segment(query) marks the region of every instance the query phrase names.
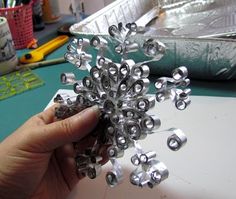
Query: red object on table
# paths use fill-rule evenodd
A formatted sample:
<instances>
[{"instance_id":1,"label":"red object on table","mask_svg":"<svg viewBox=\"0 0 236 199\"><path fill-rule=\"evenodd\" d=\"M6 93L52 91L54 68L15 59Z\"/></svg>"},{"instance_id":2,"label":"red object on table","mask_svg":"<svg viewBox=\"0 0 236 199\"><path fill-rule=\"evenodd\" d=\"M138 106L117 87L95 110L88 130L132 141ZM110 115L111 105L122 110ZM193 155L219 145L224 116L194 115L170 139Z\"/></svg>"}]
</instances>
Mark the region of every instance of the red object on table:
<instances>
[{"instance_id":1,"label":"red object on table","mask_svg":"<svg viewBox=\"0 0 236 199\"><path fill-rule=\"evenodd\" d=\"M19 49L26 48L29 43L33 40L33 31L32 12L32 3L28 3L30 4L18 6L11 8L0 8L0 16L4 17L7 19L10 29L14 43L16 49Z\"/></svg>"}]
</instances>

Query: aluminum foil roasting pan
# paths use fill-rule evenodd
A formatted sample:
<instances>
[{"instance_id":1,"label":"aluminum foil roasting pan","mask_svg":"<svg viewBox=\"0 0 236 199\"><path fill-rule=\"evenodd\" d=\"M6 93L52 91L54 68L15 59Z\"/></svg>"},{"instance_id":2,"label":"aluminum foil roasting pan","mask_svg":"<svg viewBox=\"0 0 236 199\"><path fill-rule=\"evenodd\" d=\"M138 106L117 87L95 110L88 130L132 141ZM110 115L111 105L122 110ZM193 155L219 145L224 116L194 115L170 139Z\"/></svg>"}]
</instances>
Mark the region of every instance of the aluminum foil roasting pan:
<instances>
[{"instance_id":1,"label":"aluminum foil roasting pan","mask_svg":"<svg viewBox=\"0 0 236 199\"><path fill-rule=\"evenodd\" d=\"M202 37L213 37L230 36L236 33L236 0L199 0L177 1L166 1L164 0L160 2L161 9L158 18L149 25L150 29L147 34L153 34L161 36Z\"/></svg>"},{"instance_id":2,"label":"aluminum foil roasting pan","mask_svg":"<svg viewBox=\"0 0 236 199\"><path fill-rule=\"evenodd\" d=\"M186 65L190 73L190 77L199 79L220 80L236 79L236 40L215 38L211 37L231 37L236 35L236 0L116 0L110 5L80 22L73 25L70 29L71 33L77 36L89 37L90 38L94 35L107 35L108 26L121 22L125 24L134 21L138 24L145 26L147 31L144 35L140 37L140 41L145 39L147 35L159 39L167 45L167 51L165 57L159 62L150 65L151 73L157 75L167 75L175 67L182 65ZM140 55L136 55L133 59L141 59Z\"/></svg>"}]
</instances>

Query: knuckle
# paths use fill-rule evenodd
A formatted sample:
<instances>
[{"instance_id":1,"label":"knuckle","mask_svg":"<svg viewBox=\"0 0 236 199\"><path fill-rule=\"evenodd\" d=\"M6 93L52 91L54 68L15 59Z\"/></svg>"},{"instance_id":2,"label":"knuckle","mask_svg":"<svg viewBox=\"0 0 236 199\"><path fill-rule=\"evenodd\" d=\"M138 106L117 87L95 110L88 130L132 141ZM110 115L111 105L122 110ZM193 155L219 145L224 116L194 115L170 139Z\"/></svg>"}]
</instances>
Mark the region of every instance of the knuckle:
<instances>
[{"instance_id":1,"label":"knuckle","mask_svg":"<svg viewBox=\"0 0 236 199\"><path fill-rule=\"evenodd\" d=\"M68 137L72 137L73 131L73 129L71 123L67 120L62 120L60 124L61 124L61 128L63 131Z\"/></svg>"}]
</instances>

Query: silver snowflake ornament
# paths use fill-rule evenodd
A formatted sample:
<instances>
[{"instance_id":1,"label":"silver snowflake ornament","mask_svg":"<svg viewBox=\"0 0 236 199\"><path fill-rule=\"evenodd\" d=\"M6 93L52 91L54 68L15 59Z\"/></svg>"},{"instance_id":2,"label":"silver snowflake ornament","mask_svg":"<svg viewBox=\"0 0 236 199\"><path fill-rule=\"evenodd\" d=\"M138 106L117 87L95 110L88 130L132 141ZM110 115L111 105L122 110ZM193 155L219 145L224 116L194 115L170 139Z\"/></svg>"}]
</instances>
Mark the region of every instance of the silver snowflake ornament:
<instances>
[{"instance_id":1,"label":"silver snowflake ornament","mask_svg":"<svg viewBox=\"0 0 236 199\"><path fill-rule=\"evenodd\" d=\"M73 64L78 68L83 70L87 68L89 75L80 80L76 80L74 73L63 73L61 76L61 82L65 84L73 84L74 88L75 96L71 97L62 94L57 96L54 101L60 103L55 113L57 117L63 119L75 114L88 107L97 105L101 112L100 121L97 127L92 134L94 141L92 145L82 150L78 143L75 143L77 170L78 175L83 176L87 176L92 179L97 177L101 171L101 163L103 158L99 152L102 147L106 146L107 150L107 156L112 164L113 168L107 173L106 178L107 184L113 187L122 182L123 176L122 166L117 162L119 158L123 157L125 150L131 147L135 148L135 154L131 157L131 161L135 169L130 175L130 182L135 185L142 187L147 186L151 188L159 184L168 177L169 173L166 166L161 161L157 159L155 151L143 151L138 141L146 138L146 136L155 132L160 127L161 122L158 116L154 115L149 115L147 112L154 107L156 102L161 102L168 99L173 101L177 109L184 110L190 103L189 95L191 90L186 88L189 84L188 73L187 68L182 66L174 70L171 77L162 77L158 79L155 84L156 90L156 96L149 95L147 94L150 83L148 78L150 71L147 64L151 61L158 61L164 56L166 48L164 44L157 40L152 38L147 38L142 45L136 41L134 36L137 32L138 28L133 22L125 27L121 24L109 27L109 34L113 38L112 43L116 45L113 50L110 46L110 40L104 37L96 36L89 40L84 38L77 39L73 39L68 47L68 51L65 55L65 59ZM171 150L176 151L180 149L188 140L180 129L173 128L168 130L174 133L167 139L167 144ZM150 59L146 61L135 63L135 61L127 58L129 53L137 52L140 51ZM115 62L105 55L108 52L113 52L122 57L119 62ZM88 53L88 48L95 48L97 53L95 57ZM97 65L91 66L94 57Z\"/></svg>"}]
</instances>

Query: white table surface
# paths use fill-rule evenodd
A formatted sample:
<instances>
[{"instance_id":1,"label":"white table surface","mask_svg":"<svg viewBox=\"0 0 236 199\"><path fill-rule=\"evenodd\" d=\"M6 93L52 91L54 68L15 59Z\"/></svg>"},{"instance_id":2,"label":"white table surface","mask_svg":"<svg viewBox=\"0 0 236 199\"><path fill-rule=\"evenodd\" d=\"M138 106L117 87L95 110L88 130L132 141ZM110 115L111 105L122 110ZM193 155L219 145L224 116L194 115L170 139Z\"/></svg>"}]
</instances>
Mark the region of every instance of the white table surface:
<instances>
[{"instance_id":1,"label":"white table surface","mask_svg":"<svg viewBox=\"0 0 236 199\"><path fill-rule=\"evenodd\" d=\"M124 157L119 160L124 170L125 176L124 182L115 188L108 187L105 181L105 173L111 168L111 164L107 163L103 168L102 174L94 180L86 179L79 182L75 189L71 194L69 198L84 199L96 198L97 199L128 199L132 198L139 199L211 199L236 199L236 154L236 132L235 128L236 122L236 98L191 96L192 104L184 111L178 111L171 102L158 103L152 112L156 114L161 118L162 124L161 129L166 129L172 127L176 127L182 129L188 137L188 142L180 151L174 152L168 149L166 143L167 137L171 134L163 132L150 135L140 143L144 150L154 150L158 153L158 158L165 163L168 168L170 173L169 178L153 189L135 187L129 183L129 174L134 168L130 162L130 158L133 153L133 149L127 150Z\"/></svg>"}]
</instances>

